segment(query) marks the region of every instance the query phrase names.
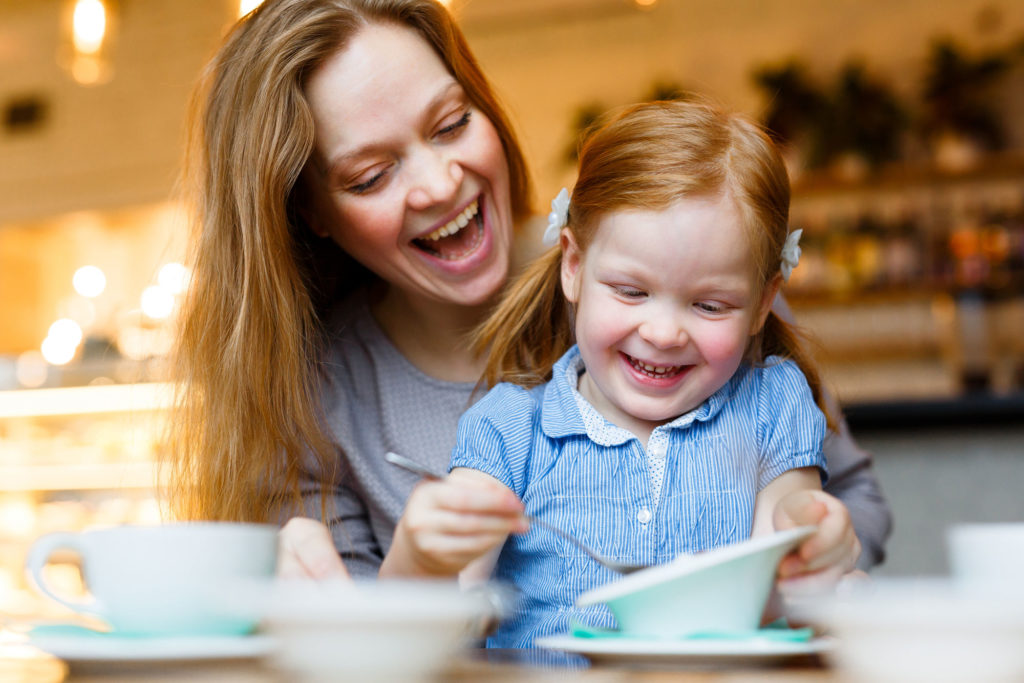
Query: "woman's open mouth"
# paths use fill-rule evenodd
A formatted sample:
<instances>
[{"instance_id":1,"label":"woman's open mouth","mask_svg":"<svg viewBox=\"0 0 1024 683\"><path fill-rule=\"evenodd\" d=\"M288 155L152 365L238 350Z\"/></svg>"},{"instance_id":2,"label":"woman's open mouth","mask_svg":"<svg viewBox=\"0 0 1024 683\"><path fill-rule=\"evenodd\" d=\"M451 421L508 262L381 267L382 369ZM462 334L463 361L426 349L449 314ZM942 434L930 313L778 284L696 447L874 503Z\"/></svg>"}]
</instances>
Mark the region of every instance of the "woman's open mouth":
<instances>
[{"instance_id":1,"label":"woman's open mouth","mask_svg":"<svg viewBox=\"0 0 1024 683\"><path fill-rule=\"evenodd\" d=\"M431 255L444 260L459 260L470 254L481 244L484 234L483 216L479 204L479 199L475 199L458 215L446 224L425 236L413 240L414 245Z\"/></svg>"},{"instance_id":2,"label":"woman's open mouth","mask_svg":"<svg viewBox=\"0 0 1024 683\"><path fill-rule=\"evenodd\" d=\"M670 379L678 375L691 366L687 365L653 365L640 360L626 354L623 354L633 369L637 372L648 377L655 379Z\"/></svg>"}]
</instances>

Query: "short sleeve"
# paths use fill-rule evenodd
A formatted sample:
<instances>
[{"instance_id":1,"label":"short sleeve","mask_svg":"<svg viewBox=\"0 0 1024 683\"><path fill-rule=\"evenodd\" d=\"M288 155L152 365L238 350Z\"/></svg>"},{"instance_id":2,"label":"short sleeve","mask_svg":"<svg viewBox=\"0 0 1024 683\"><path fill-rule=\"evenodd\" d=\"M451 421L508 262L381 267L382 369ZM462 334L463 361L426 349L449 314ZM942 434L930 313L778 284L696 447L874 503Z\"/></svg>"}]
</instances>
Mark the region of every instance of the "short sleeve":
<instances>
[{"instance_id":1,"label":"short sleeve","mask_svg":"<svg viewBox=\"0 0 1024 683\"><path fill-rule=\"evenodd\" d=\"M804 467L818 467L823 485L827 479L827 470L822 451L826 430L825 416L816 404L806 378L795 362L787 360L783 362L770 358L765 367L758 368L758 434L760 446L759 490L786 471Z\"/></svg>"},{"instance_id":2,"label":"short sleeve","mask_svg":"<svg viewBox=\"0 0 1024 683\"><path fill-rule=\"evenodd\" d=\"M533 437L540 426L540 413L537 399L527 389L511 384L503 383L495 386L460 418L449 470L458 467L471 468L493 476L522 498L526 485L526 472L532 450Z\"/></svg>"}]
</instances>

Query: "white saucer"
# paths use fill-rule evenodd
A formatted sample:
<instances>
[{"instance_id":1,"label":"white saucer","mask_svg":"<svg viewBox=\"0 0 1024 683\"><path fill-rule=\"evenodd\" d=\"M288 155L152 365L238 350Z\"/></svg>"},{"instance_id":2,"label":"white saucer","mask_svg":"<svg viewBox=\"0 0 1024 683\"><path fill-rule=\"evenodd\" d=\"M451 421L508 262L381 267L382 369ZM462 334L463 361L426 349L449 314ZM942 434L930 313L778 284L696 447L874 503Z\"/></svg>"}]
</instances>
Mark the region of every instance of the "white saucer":
<instances>
[{"instance_id":1,"label":"white saucer","mask_svg":"<svg viewBox=\"0 0 1024 683\"><path fill-rule=\"evenodd\" d=\"M255 658L269 654L273 648L273 639L265 635L230 636L133 637L62 635L30 636L28 644L71 664L84 663L121 663L169 661L179 662L207 660Z\"/></svg>"},{"instance_id":2,"label":"white saucer","mask_svg":"<svg viewBox=\"0 0 1024 683\"><path fill-rule=\"evenodd\" d=\"M568 635L556 635L536 639L535 646L585 655L595 661L646 666L751 666L781 663L785 660L830 652L834 647L834 639L821 637L802 642L777 641L768 639L709 639L651 640L635 638L581 638Z\"/></svg>"}]
</instances>

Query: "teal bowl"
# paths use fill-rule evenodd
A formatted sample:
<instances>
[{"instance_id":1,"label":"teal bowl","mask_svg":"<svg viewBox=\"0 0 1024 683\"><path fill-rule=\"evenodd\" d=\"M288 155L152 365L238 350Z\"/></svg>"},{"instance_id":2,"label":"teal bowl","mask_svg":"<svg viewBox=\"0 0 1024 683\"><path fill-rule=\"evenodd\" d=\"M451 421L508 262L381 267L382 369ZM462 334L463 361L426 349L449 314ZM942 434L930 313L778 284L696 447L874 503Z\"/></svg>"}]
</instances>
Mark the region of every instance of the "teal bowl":
<instances>
[{"instance_id":1,"label":"teal bowl","mask_svg":"<svg viewBox=\"0 0 1024 683\"><path fill-rule=\"evenodd\" d=\"M583 593L575 602L580 607L605 603L616 618L621 632L645 638L682 638L700 634L728 634L748 631L758 628L775 579L777 567L782 558L817 530L812 525L778 532L694 555L683 555L668 563L639 571Z\"/></svg>"}]
</instances>

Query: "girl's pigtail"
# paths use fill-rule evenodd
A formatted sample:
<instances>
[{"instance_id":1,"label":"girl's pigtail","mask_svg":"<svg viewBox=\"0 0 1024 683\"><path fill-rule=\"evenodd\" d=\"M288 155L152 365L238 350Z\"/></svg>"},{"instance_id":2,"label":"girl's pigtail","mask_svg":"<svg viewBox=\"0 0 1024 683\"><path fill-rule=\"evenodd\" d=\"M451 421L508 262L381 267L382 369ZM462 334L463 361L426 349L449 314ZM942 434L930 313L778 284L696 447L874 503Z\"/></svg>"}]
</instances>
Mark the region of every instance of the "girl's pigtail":
<instances>
[{"instance_id":1,"label":"girl's pigtail","mask_svg":"<svg viewBox=\"0 0 1024 683\"><path fill-rule=\"evenodd\" d=\"M561 248L552 248L537 259L517 278L509 285L496 309L474 332L472 340L473 348L479 353L487 352L487 363L480 383L490 387L504 381L527 387L539 385L549 379L553 365L573 344L573 336L570 307L561 290L560 272L562 253Z\"/></svg>"},{"instance_id":2,"label":"girl's pigtail","mask_svg":"<svg viewBox=\"0 0 1024 683\"><path fill-rule=\"evenodd\" d=\"M769 312L761 333L762 337L761 349L762 357L759 361L769 356L775 355L781 358L793 360L804 374L816 403L825 415L829 431L838 432L838 424L831 408L824 395L821 377L801 335L795 328L773 312Z\"/></svg>"}]
</instances>

